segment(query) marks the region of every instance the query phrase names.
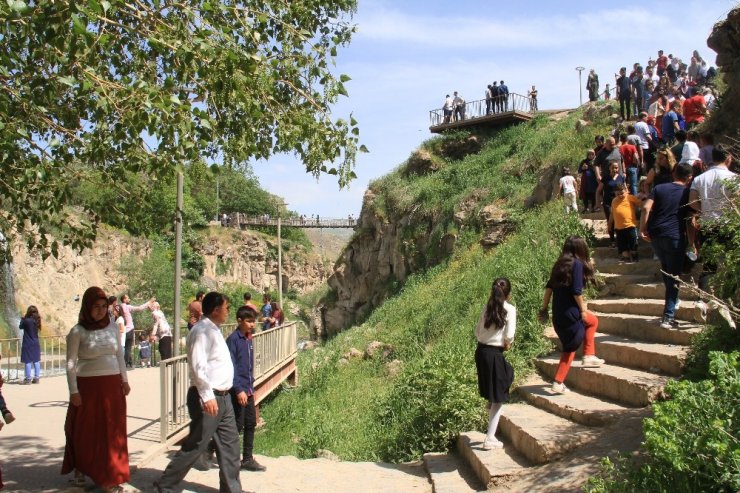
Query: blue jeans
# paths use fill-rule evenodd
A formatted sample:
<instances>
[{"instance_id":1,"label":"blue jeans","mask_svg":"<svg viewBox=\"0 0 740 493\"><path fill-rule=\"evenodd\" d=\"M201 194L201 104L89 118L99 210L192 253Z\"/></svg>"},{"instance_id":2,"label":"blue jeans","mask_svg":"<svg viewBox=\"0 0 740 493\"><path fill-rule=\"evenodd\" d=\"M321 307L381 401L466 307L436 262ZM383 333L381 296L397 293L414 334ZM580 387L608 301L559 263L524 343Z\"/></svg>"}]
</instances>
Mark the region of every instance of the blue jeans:
<instances>
[{"instance_id":1,"label":"blue jeans","mask_svg":"<svg viewBox=\"0 0 740 493\"><path fill-rule=\"evenodd\" d=\"M633 196L637 196L638 186L638 167L626 167L626 171L628 178L630 192Z\"/></svg>"},{"instance_id":2,"label":"blue jeans","mask_svg":"<svg viewBox=\"0 0 740 493\"><path fill-rule=\"evenodd\" d=\"M32 368L34 371L34 378L39 379L41 371L40 368L40 362L35 362L33 363L25 363L25 380L31 380Z\"/></svg>"},{"instance_id":3,"label":"blue jeans","mask_svg":"<svg viewBox=\"0 0 740 493\"><path fill-rule=\"evenodd\" d=\"M677 276L681 273L685 248L685 241L681 239L676 239L665 237L657 237L652 239L653 248L660 261L662 271ZM675 309L678 298L678 282L665 274L662 274L665 287L665 291L664 318L675 319Z\"/></svg>"}]
</instances>

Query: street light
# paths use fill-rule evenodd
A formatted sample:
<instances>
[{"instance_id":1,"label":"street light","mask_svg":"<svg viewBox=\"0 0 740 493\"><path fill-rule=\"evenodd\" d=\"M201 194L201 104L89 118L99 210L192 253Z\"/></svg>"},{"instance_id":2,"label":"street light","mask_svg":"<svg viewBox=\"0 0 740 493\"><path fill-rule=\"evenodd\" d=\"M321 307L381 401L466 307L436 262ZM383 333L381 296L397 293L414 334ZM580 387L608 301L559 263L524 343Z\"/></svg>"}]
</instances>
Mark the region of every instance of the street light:
<instances>
[{"instance_id":1,"label":"street light","mask_svg":"<svg viewBox=\"0 0 740 493\"><path fill-rule=\"evenodd\" d=\"M278 252L278 297L281 310L284 310L283 301L282 276L282 258L281 235L281 220L282 208L287 207L287 203L282 198L278 197L276 201L277 207L277 230Z\"/></svg>"},{"instance_id":2,"label":"street light","mask_svg":"<svg viewBox=\"0 0 740 493\"><path fill-rule=\"evenodd\" d=\"M577 70L579 75L579 106L583 104L582 101L582 71L586 68L582 66L578 66L574 69Z\"/></svg>"}]
</instances>

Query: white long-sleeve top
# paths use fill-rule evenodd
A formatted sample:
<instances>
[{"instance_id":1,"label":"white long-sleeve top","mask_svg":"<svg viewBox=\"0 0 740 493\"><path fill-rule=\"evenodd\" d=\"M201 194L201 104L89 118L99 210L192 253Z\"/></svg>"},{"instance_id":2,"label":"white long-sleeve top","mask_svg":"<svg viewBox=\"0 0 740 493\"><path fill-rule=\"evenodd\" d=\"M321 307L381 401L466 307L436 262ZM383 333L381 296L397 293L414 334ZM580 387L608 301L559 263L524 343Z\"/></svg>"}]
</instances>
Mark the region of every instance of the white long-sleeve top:
<instances>
[{"instance_id":1,"label":"white long-sleeve top","mask_svg":"<svg viewBox=\"0 0 740 493\"><path fill-rule=\"evenodd\" d=\"M124 357L124 351L117 325L112 321L105 328L96 330L88 330L78 324L73 327L67 336L67 361L66 366L68 386L71 394L78 393L77 377L102 376L120 374L123 381L127 383L127 375Z\"/></svg>"},{"instance_id":2,"label":"white long-sleeve top","mask_svg":"<svg viewBox=\"0 0 740 493\"><path fill-rule=\"evenodd\" d=\"M209 318L204 317L193 326L188 334L186 342L191 385L196 387L203 402L214 399L213 389L224 391L230 389L233 383L234 369L229 350L218 326L213 323Z\"/></svg>"},{"instance_id":3,"label":"white long-sleeve top","mask_svg":"<svg viewBox=\"0 0 740 493\"><path fill-rule=\"evenodd\" d=\"M156 336L161 339L163 337L172 336L171 328L165 317L164 313L160 310L153 310L152 313L154 320L154 325L151 332L151 335Z\"/></svg>"},{"instance_id":4,"label":"white long-sleeve top","mask_svg":"<svg viewBox=\"0 0 740 493\"><path fill-rule=\"evenodd\" d=\"M491 327L485 327L485 306L482 312L475 330L475 334L478 341L483 344L499 347L503 347L505 344L511 344L514 339L516 328L516 308L508 302L504 302L504 309L506 312L506 320L503 328Z\"/></svg>"}]
</instances>

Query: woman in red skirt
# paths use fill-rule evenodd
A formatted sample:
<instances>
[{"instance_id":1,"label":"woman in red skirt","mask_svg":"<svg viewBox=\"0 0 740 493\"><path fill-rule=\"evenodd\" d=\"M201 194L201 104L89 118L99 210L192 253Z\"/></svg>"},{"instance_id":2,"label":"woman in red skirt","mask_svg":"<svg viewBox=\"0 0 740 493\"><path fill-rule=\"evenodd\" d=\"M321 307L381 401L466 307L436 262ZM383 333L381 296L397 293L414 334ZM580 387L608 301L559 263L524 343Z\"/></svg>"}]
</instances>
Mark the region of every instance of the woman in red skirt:
<instances>
[{"instance_id":1,"label":"woman in red skirt","mask_svg":"<svg viewBox=\"0 0 740 493\"><path fill-rule=\"evenodd\" d=\"M70 394L70 400L65 425L66 442L62 473L75 472L74 483L83 486L87 475L106 492L122 492L121 484L127 482L130 477L128 458L126 424L126 397L130 390L118 329L109 316L107 296L99 287L91 287L84 293L78 322L67 336L67 377Z\"/></svg>"}]
</instances>

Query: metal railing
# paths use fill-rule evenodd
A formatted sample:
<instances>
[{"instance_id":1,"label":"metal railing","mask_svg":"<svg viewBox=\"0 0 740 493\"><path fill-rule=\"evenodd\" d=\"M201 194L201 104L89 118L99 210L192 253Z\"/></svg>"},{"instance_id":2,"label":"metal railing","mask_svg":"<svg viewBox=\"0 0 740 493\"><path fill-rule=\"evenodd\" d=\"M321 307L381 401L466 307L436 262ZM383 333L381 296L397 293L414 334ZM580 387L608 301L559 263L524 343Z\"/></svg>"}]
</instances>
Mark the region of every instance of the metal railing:
<instances>
[{"instance_id":1,"label":"metal railing","mask_svg":"<svg viewBox=\"0 0 740 493\"><path fill-rule=\"evenodd\" d=\"M190 419L187 408L187 393L190 386L187 359L187 355L183 354L160 362L160 439L163 444L172 436L189 425ZM255 387L270 376L286 362L295 357L297 349L296 321L287 324L254 334L253 340L255 363L254 373ZM233 331L235 324L225 324L221 326L221 333L226 337Z\"/></svg>"},{"instance_id":2,"label":"metal railing","mask_svg":"<svg viewBox=\"0 0 740 493\"><path fill-rule=\"evenodd\" d=\"M430 110L430 126L436 126L464 120L472 120L480 118L488 117L515 111L534 114L537 110L537 101L530 97L515 93L509 93L508 97L504 98L500 97L489 100L485 99L467 102L463 105L464 111L458 112L453 109L452 115L445 120L444 108Z\"/></svg>"},{"instance_id":3,"label":"metal railing","mask_svg":"<svg viewBox=\"0 0 740 493\"><path fill-rule=\"evenodd\" d=\"M281 218L281 226L305 228L354 228L357 224L357 219L351 217L345 218L323 218L290 217L286 218ZM277 226L278 221L277 218L269 216L257 216L238 213L233 213L225 215L225 218L221 218L221 226L239 228L243 226Z\"/></svg>"},{"instance_id":4,"label":"metal railing","mask_svg":"<svg viewBox=\"0 0 740 493\"><path fill-rule=\"evenodd\" d=\"M42 376L57 375L66 372L66 336L40 336L39 341L41 352L41 366ZM22 338L13 338L11 339L0 339L0 354L2 354L2 359L0 362L0 372L5 380L10 382L24 379L24 365L21 361Z\"/></svg>"}]
</instances>

